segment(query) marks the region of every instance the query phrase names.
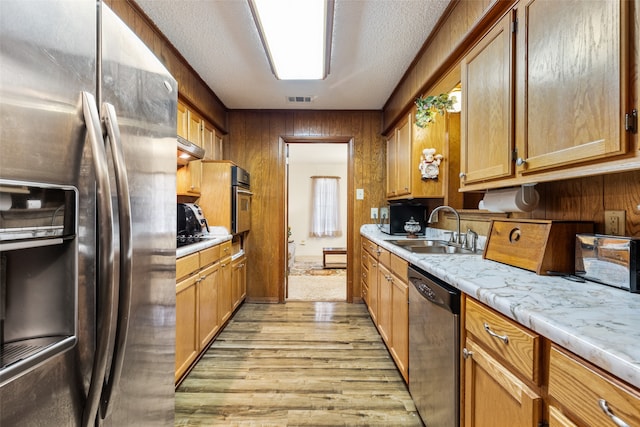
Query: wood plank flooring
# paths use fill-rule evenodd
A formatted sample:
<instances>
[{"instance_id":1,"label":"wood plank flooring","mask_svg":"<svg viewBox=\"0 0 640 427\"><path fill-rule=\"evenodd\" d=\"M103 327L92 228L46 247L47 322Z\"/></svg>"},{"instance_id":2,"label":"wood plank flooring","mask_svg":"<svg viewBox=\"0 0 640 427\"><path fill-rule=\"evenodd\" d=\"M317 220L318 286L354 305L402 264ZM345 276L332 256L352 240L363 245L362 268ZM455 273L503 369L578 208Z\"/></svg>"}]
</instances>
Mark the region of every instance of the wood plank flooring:
<instances>
[{"instance_id":1,"label":"wood plank flooring","mask_svg":"<svg viewBox=\"0 0 640 427\"><path fill-rule=\"evenodd\" d=\"M368 315L365 305L336 302L289 302L285 304L244 304L196 366L176 391L175 426L423 426L406 386Z\"/></svg>"}]
</instances>

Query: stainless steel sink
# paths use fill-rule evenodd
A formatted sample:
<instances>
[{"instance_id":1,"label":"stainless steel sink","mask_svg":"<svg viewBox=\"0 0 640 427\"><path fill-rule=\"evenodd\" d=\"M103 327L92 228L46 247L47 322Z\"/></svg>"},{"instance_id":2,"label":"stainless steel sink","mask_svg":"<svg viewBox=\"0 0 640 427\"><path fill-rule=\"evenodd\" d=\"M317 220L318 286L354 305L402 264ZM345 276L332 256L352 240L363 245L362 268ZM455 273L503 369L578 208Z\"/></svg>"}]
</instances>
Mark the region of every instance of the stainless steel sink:
<instances>
[{"instance_id":1,"label":"stainless steel sink","mask_svg":"<svg viewBox=\"0 0 640 427\"><path fill-rule=\"evenodd\" d=\"M422 239L420 240L387 240L387 242L391 243L398 246L405 247L437 247L448 246L449 242L442 240L436 240Z\"/></svg>"},{"instance_id":2,"label":"stainless steel sink","mask_svg":"<svg viewBox=\"0 0 640 427\"><path fill-rule=\"evenodd\" d=\"M445 246L416 246L404 247L407 249L415 253L432 254L473 254L477 253L469 249L451 245Z\"/></svg>"},{"instance_id":3,"label":"stainless steel sink","mask_svg":"<svg viewBox=\"0 0 640 427\"><path fill-rule=\"evenodd\" d=\"M385 240L388 242L411 252L425 254L476 254L481 253L478 251L474 251L470 249L464 248L454 243L443 240L437 240L422 239L418 240Z\"/></svg>"}]
</instances>

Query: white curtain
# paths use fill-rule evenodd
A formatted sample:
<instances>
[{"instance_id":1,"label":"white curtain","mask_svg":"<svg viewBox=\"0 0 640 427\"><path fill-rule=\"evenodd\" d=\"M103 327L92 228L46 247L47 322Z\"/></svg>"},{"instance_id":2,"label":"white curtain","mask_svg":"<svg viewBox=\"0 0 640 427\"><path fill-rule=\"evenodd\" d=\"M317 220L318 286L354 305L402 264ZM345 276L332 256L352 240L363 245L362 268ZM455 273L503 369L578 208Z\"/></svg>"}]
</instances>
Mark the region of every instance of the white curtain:
<instances>
[{"instance_id":1,"label":"white curtain","mask_svg":"<svg viewBox=\"0 0 640 427\"><path fill-rule=\"evenodd\" d=\"M311 230L310 235L313 237L336 237L341 236L339 200L339 177L312 176L312 209Z\"/></svg>"}]
</instances>

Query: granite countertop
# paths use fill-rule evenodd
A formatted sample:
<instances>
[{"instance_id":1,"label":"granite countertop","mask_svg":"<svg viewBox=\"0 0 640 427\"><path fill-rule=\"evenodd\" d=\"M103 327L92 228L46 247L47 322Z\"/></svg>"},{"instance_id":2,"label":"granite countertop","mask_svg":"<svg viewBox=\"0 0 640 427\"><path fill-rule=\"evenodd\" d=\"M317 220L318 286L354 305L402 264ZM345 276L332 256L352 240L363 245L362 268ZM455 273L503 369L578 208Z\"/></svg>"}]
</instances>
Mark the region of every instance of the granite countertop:
<instances>
[{"instance_id":1,"label":"granite countertop","mask_svg":"<svg viewBox=\"0 0 640 427\"><path fill-rule=\"evenodd\" d=\"M199 242L183 246L176 249L176 257L177 259L205 249L227 241L232 240L232 235L205 235L201 241Z\"/></svg>"},{"instance_id":2,"label":"granite countertop","mask_svg":"<svg viewBox=\"0 0 640 427\"><path fill-rule=\"evenodd\" d=\"M391 239L398 240L404 237L385 235L373 224L361 226L361 234L381 246L411 263L432 274L503 314L636 387L640 388L640 295L592 282L578 283L558 277L541 276L529 271L484 259L479 255L416 254L385 241ZM427 238L440 238L442 230L427 229ZM479 242L484 246L484 238Z\"/></svg>"}]
</instances>

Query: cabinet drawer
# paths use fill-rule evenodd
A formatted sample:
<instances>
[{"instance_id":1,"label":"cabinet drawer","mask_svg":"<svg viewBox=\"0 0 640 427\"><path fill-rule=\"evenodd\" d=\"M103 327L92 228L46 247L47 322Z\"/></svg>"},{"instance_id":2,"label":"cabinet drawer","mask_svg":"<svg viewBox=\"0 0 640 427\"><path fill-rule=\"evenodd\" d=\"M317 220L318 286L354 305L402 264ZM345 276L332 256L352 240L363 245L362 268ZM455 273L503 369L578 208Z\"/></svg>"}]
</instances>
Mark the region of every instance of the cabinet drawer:
<instances>
[{"instance_id":1,"label":"cabinet drawer","mask_svg":"<svg viewBox=\"0 0 640 427\"><path fill-rule=\"evenodd\" d=\"M466 330L474 336L481 343L493 351L516 370L525 378L530 380L539 385L540 375L539 369L540 353L540 337L526 328L472 299L467 298L466 309Z\"/></svg>"},{"instance_id":2,"label":"cabinet drawer","mask_svg":"<svg viewBox=\"0 0 640 427\"><path fill-rule=\"evenodd\" d=\"M408 281L408 262L394 254L390 254L390 266L393 273L404 282L407 283Z\"/></svg>"},{"instance_id":3,"label":"cabinet drawer","mask_svg":"<svg viewBox=\"0 0 640 427\"><path fill-rule=\"evenodd\" d=\"M200 251L200 265L203 267L207 266L219 260L220 258L220 245L217 245Z\"/></svg>"},{"instance_id":4,"label":"cabinet drawer","mask_svg":"<svg viewBox=\"0 0 640 427\"><path fill-rule=\"evenodd\" d=\"M390 259L391 253L387 250L379 246L377 250L379 254L378 257L378 262L383 265L389 268L391 267L391 264Z\"/></svg>"},{"instance_id":5,"label":"cabinet drawer","mask_svg":"<svg viewBox=\"0 0 640 427\"><path fill-rule=\"evenodd\" d=\"M176 260L176 280L179 280L191 274L196 271L200 268L199 255L198 253L194 253L180 258Z\"/></svg>"},{"instance_id":6,"label":"cabinet drawer","mask_svg":"<svg viewBox=\"0 0 640 427\"><path fill-rule=\"evenodd\" d=\"M224 258L232 255L231 249L232 251L232 243L231 241L227 241L222 243L219 245L220 254L220 258Z\"/></svg>"},{"instance_id":7,"label":"cabinet drawer","mask_svg":"<svg viewBox=\"0 0 640 427\"><path fill-rule=\"evenodd\" d=\"M369 240L364 238L362 243L364 249L375 258L377 258L378 254L377 253L377 245Z\"/></svg>"},{"instance_id":8,"label":"cabinet drawer","mask_svg":"<svg viewBox=\"0 0 640 427\"><path fill-rule=\"evenodd\" d=\"M549 375L549 395L553 397L575 417L586 425L595 426L612 426L616 425L600 406L600 401L604 400L612 415L617 417L630 426L640 426L640 391L623 385L612 377L600 372L578 358L552 346L550 350Z\"/></svg>"}]
</instances>

